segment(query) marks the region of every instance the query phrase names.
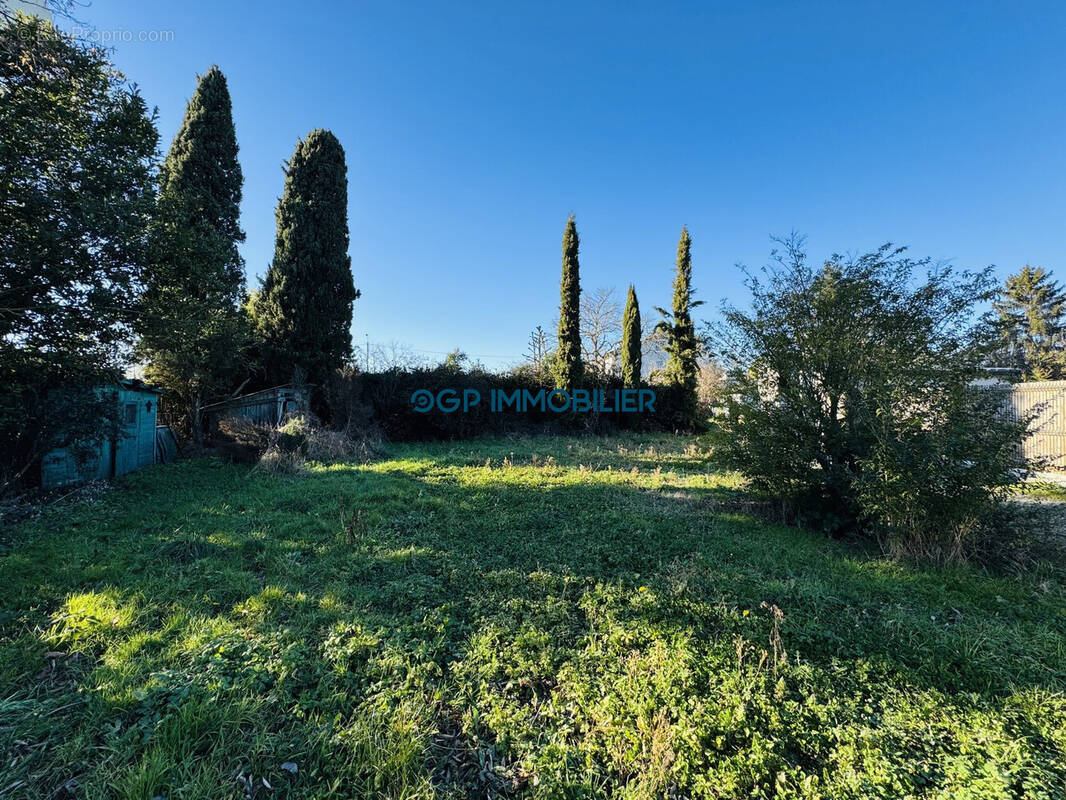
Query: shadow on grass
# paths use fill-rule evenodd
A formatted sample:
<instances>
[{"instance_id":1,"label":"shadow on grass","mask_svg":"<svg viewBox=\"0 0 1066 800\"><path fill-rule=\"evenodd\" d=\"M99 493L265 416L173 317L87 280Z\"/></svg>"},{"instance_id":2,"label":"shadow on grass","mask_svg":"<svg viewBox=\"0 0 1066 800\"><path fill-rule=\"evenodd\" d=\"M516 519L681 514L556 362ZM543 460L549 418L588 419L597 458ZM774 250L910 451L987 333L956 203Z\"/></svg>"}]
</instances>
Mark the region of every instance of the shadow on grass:
<instances>
[{"instance_id":1,"label":"shadow on grass","mask_svg":"<svg viewBox=\"0 0 1066 800\"><path fill-rule=\"evenodd\" d=\"M989 577L971 569L923 570L879 560L854 547L743 514L744 496L729 486L692 485L619 470L581 471L527 461L506 467L465 467L461 452L452 459L322 469L298 480L276 478L213 462L189 462L133 476L98 505L62 512L14 531L0 566L3 695L33 702L86 739L77 754L105 748L151 760L145 741L166 742L164 777L153 782L153 763L129 765L130 786L186 785L218 779L196 772L217 746L219 731L242 742L244 768L266 775L274 761L294 760L335 770L338 743L328 720L342 718L362 762L352 761L354 773L394 769L411 781L402 763L382 763L380 751L410 746L423 755L436 752L425 731L481 737L499 759L512 749L529 751L525 728L476 716L477 703L521 716L548 703L563 670L575 670L599 646L617 662L674 641L718 666L743 660L744 647L773 654L773 675L780 669L817 670L816 685L829 692L838 676L860 668L867 696L877 696L881 683L937 693L945 703L969 707L976 697L998 708L1020 690L1062 692L1066 685L1062 585ZM409 715L410 730L394 742L354 721L375 713ZM54 784L66 756L23 755ZM241 687L240 700L219 711L209 699L227 687ZM58 711L76 689L91 689L89 703ZM450 745L431 771L437 781L458 747ZM85 653L82 657L53 657L50 677L45 650ZM511 771L510 792L524 789L522 771ZM83 763L87 783L110 780ZM481 776L459 757L452 772ZM796 764L818 759L797 743ZM248 725L266 727L266 739L248 733Z\"/></svg>"},{"instance_id":2,"label":"shadow on grass","mask_svg":"<svg viewBox=\"0 0 1066 800\"><path fill-rule=\"evenodd\" d=\"M525 485L526 473L497 469L481 470L471 483L447 474L432 480L428 469L382 471L344 466L293 480L242 474L238 467L182 465L199 477L176 498L161 498L143 507L126 507L120 490L101 508L81 513L42 542L31 535L4 558L9 587L5 615L51 600L53 605L69 592L104 586L193 613L222 613L267 585L310 596L327 591L385 614L483 597L493 575L550 574L589 584L608 581L630 591L672 580L675 572L685 572L695 598L751 609L766 601L785 611L784 640L813 663L865 653L905 667L912 679L927 675L939 686L1003 694L1022 684L1060 690L1065 677L1027 643L1024 660L1011 648L1013 627L1024 642L1026 625L1055 624L1055 595L1022 582L990 577L970 568L922 569L880 560L855 546L764 522L745 513L745 495L731 488L627 485L624 472L614 482ZM967 665L944 659L953 640L962 645L975 624L982 628L979 637L1002 652L968 652ZM345 538L341 513L360 512L362 523L354 539ZM414 584L423 579L426 598L414 590L395 598L396 583ZM989 637L989 626L1001 626L1003 637Z\"/></svg>"}]
</instances>

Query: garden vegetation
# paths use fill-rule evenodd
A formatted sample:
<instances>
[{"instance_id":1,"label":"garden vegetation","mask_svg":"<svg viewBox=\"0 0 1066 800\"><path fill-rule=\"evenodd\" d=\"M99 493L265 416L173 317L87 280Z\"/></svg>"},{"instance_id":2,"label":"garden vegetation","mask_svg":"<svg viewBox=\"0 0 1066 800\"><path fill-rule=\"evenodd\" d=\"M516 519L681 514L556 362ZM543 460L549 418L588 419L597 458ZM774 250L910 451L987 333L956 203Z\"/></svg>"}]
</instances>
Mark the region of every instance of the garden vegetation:
<instances>
[{"instance_id":1,"label":"garden vegetation","mask_svg":"<svg viewBox=\"0 0 1066 800\"><path fill-rule=\"evenodd\" d=\"M0 788L7 797L243 797L308 798L626 797L757 798L1058 798L1066 781L1066 591L1060 570L1038 565L1018 576L997 576L971 566L940 568L903 565L872 550L773 522L777 508L744 492L741 475L720 469L686 437L513 437L454 443L392 445L373 462L309 463L297 478L201 458L131 474L94 501L59 506L3 536L0 563Z\"/></svg>"}]
</instances>

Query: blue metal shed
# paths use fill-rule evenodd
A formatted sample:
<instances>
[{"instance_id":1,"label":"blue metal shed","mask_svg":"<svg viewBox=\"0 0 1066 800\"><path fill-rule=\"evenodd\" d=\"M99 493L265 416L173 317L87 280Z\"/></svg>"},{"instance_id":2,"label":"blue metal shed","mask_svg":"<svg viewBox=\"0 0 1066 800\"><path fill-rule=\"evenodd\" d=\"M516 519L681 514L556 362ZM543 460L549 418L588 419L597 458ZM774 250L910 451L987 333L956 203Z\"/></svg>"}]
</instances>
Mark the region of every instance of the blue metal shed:
<instances>
[{"instance_id":1,"label":"blue metal shed","mask_svg":"<svg viewBox=\"0 0 1066 800\"><path fill-rule=\"evenodd\" d=\"M120 435L114 439L101 442L95 455L80 465L67 448L54 449L42 459L41 470L42 488L50 488L102 478L112 478L155 463L158 399L163 391L136 380L124 380L117 386L102 388L102 392L112 392L119 407Z\"/></svg>"}]
</instances>

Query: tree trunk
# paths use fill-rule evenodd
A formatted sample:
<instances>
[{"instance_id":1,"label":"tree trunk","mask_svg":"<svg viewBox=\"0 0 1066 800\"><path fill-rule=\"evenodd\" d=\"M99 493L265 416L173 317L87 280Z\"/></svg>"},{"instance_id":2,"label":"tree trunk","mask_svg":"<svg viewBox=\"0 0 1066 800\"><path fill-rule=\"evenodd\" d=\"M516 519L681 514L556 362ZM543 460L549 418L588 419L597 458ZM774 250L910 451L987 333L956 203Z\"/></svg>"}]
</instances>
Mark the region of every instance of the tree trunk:
<instances>
[{"instance_id":1,"label":"tree trunk","mask_svg":"<svg viewBox=\"0 0 1066 800\"><path fill-rule=\"evenodd\" d=\"M201 420L201 411L202 401L201 392L195 391L191 399L189 414L190 432L195 450L199 453L203 451L203 432Z\"/></svg>"}]
</instances>

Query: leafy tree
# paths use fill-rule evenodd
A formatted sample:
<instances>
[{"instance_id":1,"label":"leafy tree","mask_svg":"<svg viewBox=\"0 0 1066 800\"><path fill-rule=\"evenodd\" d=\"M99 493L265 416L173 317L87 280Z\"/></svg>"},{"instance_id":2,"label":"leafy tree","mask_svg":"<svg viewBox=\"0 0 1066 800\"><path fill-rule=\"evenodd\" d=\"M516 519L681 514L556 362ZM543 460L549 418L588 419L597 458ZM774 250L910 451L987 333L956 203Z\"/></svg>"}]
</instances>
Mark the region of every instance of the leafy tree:
<instances>
[{"instance_id":1,"label":"leafy tree","mask_svg":"<svg viewBox=\"0 0 1066 800\"><path fill-rule=\"evenodd\" d=\"M1024 380L1059 380L1066 377L1066 354L1062 342L1063 316L1066 311L1066 292L1045 270L1026 265L1018 273L1007 278L1005 286L994 304L1003 336L1004 352L1010 365L1020 367Z\"/></svg>"},{"instance_id":2,"label":"leafy tree","mask_svg":"<svg viewBox=\"0 0 1066 800\"><path fill-rule=\"evenodd\" d=\"M581 352L580 309L579 239L573 214L568 218L562 242L562 274L560 286L561 297L556 354L553 372L557 388L569 391L579 386L582 379L583 369Z\"/></svg>"},{"instance_id":3,"label":"leafy tree","mask_svg":"<svg viewBox=\"0 0 1066 800\"><path fill-rule=\"evenodd\" d=\"M695 423L697 414L697 385L698 363L701 347L691 315L692 309L702 304L702 301L692 301L694 291L691 287L691 238L686 227L682 227L677 252L676 271L673 289L672 310L656 309L663 318L657 327L667 335L665 349L668 355L668 362L665 371L666 383L682 388L684 413L690 423Z\"/></svg>"},{"instance_id":4,"label":"leafy tree","mask_svg":"<svg viewBox=\"0 0 1066 800\"><path fill-rule=\"evenodd\" d=\"M304 370L310 383L321 386L332 371L344 365L352 356L351 327L354 301L361 295L354 287L349 252L346 163L343 148L331 131L315 129L299 142L286 168L285 188L277 208L277 230L275 254L260 290L250 303L254 322L263 342L262 367L270 382L290 381L296 369Z\"/></svg>"},{"instance_id":5,"label":"leafy tree","mask_svg":"<svg viewBox=\"0 0 1066 800\"><path fill-rule=\"evenodd\" d=\"M53 446L86 445L107 435L117 409L99 387L119 377L131 346L137 294L146 247L146 228L154 203L153 174L158 135L143 99L110 64L103 51L80 45L41 19L21 16L0 23L0 384L0 482L6 487L31 478L33 465Z\"/></svg>"},{"instance_id":6,"label":"leafy tree","mask_svg":"<svg viewBox=\"0 0 1066 800\"><path fill-rule=\"evenodd\" d=\"M243 182L227 81L217 66L212 66L199 80L181 126L159 173L159 202L152 226L152 263L147 275L140 352L148 362L146 377L166 390L165 406L198 445L201 439L200 408L211 395L230 383L246 337L245 319L240 307L244 294L243 262L236 245L245 239L238 220Z\"/></svg>"},{"instance_id":7,"label":"leafy tree","mask_svg":"<svg viewBox=\"0 0 1066 800\"><path fill-rule=\"evenodd\" d=\"M890 245L853 259L834 255L819 270L808 267L801 240L793 236L775 256L763 279L751 276L752 311L726 308L722 325L712 330L714 343L731 376L725 393L730 413L720 421L720 452L761 490L781 498L797 519L833 532L861 531L875 535L891 550L948 560L965 556L976 547L978 534L1010 486L1017 482L1018 448L1028 421L1014 422L1000 415L1002 396L973 386L983 359L995 344L987 318L974 323L977 309L995 295L989 270L973 273L931 268L929 260L912 261Z\"/></svg>"},{"instance_id":8,"label":"leafy tree","mask_svg":"<svg viewBox=\"0 0 1066 800\"><path fill-rule=\"evenodd\" d=\"M642 342L640 312L636 293L634 288L631 284L628 289L627 298L623 318L622 349L622 382L627 387L634 388L640 385L642 362Z\"/></svg>"}]
</instances>

